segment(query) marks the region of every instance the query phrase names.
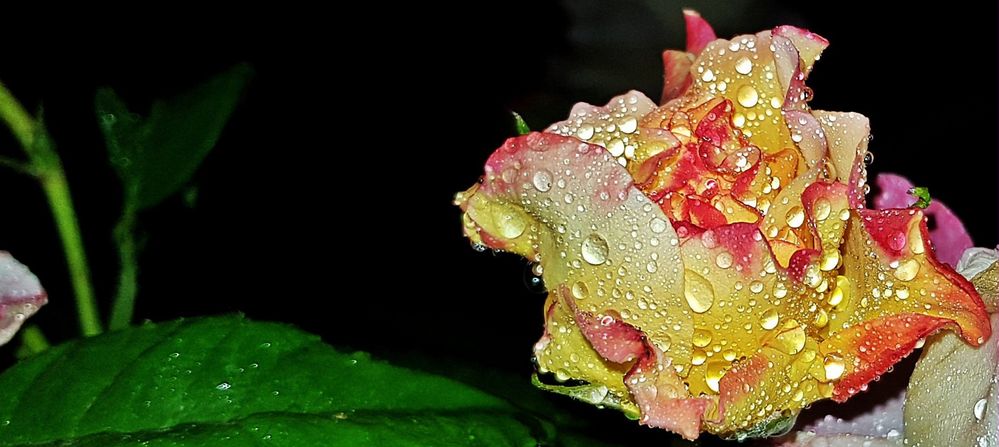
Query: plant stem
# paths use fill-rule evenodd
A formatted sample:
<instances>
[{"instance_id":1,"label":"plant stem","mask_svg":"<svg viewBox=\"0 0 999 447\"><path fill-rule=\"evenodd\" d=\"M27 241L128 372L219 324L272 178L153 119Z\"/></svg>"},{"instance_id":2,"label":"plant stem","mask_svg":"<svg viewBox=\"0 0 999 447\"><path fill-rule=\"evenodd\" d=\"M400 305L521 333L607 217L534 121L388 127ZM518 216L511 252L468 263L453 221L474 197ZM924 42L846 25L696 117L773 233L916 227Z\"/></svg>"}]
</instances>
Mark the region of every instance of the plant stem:
<instances>
[{"instance_id":1,"label":"plant stem","mask_svg":"<svg viewBox=\"0 0 999 447\"><path fill-rule=\"evenodd\" d=\"M28 356L40 353L49 348L49 343L39 328L34 324L23 329L21 333L22 341L22 345Z\"/></svg>"},{"instance_id":2,"label":"plant stem","mask_svg":"<svg viewBox=\"0 0 999 447\"><path fill-rule=\"evenodd\" d=\"M124 328L130 325L134 312L134 304L137 291L137 277L138 273L137 246L135 239L134 230L136 211L135 200L130 200L131 191L126 191L125 206L122 217L114 229L114 239L119 252L120 268L118 287L111 312L109 323L109 329L114 330Z\"/></svg>"},{"instance_id":3,"label":"plant stem","mask_svg":"<svg viewBox=\"0 0 999 447\"><path fill-rule=\"evenodd\" d=\"M38 176L49 203L64 250L75 295L81 330L84 336L98 335L102 330L78 222L63 168L60 160L43 126L29 114L4 85L0 82L0 117L7 125L20 143L29 161L30 168Z\"/></svg>"}]
</instances>

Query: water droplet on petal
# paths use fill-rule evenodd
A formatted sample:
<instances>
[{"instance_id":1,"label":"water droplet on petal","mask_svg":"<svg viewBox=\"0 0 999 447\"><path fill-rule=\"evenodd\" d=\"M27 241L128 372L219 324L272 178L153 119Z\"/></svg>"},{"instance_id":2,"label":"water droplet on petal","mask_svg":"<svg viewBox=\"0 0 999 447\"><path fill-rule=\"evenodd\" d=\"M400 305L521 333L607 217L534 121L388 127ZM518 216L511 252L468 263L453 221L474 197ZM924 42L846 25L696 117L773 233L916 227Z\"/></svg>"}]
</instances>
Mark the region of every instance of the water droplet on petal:
<instances>
[{"instance_id":1,"label":"water droplet on petal","mask_svg":"<svg viewBox=\"0 0 999 447\"><path fill-rule=\"evenodd\" d=\"M584 299L588 297L589 292L587 286L581 281L576 281L572 286L570 291L573 297L577 299Z\"/></svg>"},{"instance_id":2,"label":"water droplet on petal","mask_svg":"<svg viewBox=\"0 0 999 447\"><path fill-rule=\"evenodd\" d=\"M580 139L586 141L593 137L595 129L592 125L588 124L584 124L578 128L576 132L576 136Z\"/></svg>"},{"instance_id":3,"label":"water droplet on petal","mask_svg":"<svg viewBox=\"0 0 999 447\"><path fill-rule=\"evenodd\" d=\"M745 75L750 74L753 68L752 61L748 57L744 56L735 63L735 70L739 73Z\"/></svg>"},{"instance_id":4,"label":"water droplet on petal","mask_svg":"<svg viewBox=\"0 0 999 447\"><path fill-rule=\"evenodd\" d=\"M596 233L591 233L588 237L584 239L581 250L582 256L585 261L592 265L600 265L606 262L609 250L608 242L600 235Z\"/></svg>"},{"instance_id":5,"label":"water droplet on petal","mask_svg":"<svg viewBox=\"0 0 999 447\"><path fill-rule=\"evenodd\" d=\"M737 99L740 105L747 108L755 106L758 103L759 97L757 90L752 86L747 84L740 87L737 93Z\"/></svg>"},{"instance_id":6,"label":"water droplet on petal","mask_svg":"<svg viewBox=\"0 0 999 447\"><path fill-rule=\"evenodd\" d=\"M709 388L716 393L719 392L719 386L721 378L724 376L728 363L720 361L713 361L708 363L705 374L705 380Z\"/></svg>"},{"instance_id":7,"label":"water droplet on petal","mask_svg":"<svg viewBox=\"0 0 999 447\"><path fill-rule=\"evenodd\" d=\"M655 233L661 233L666 230L668 225L666 221L660 218L656 217L650 221L650 229Z\"/></svg>"},{"instance_id":8,"label":"water droplet on petal","mask_svg":"<svg viewBox=\"0 0 999 447\"><path fill-rule=\"evenodd\" d=\"M845 364L841 356L834 354L830 354L824 357L824 368L826 377L826 381L833 381L839 379L845 371Z\"/></svg>"},{"instance_id":9,"label":"water droplet on petal","mask_svg":"<svg viewBox=\"0 0 999 447\"><path fill-rule=\"evenodd\" d=\"M827 219L831 213L831 204L827 199L823 198L818 198L814 204L813 209L815 219L821 221Z\"/></svg>"},{"instance_id":10,"label":"water droplet on petal","mask_svg":"<svg viewBox=\"0 0 999 447\"><path fill-rule=\"evenodd\" d=\"M983 398L978 400L974 406L974 414L977 420L981 420L984 417L987 404L987 399Z\"/></svg>"},{"instance_id":11,"label":"water droplet on petal","mask_svg":"<svg viewBox=\"0 0 999 447\"><path fill-rule=\"evenodd\" d=\"M914 279L920 269L920 265L916 259L909 259L899 263L898 267L895 269L894 276L901 281L910 281Z\"/></svg>"},{"instance_id":12,"label":"water droplet on petal","mask_svg":"<svg viewBox=\"0 0 999 447\"><path fill-rule=\"evenodd\" d=\"M723 251L717 255L716 260L716 264L719 268L726 269L732 266L733 261L733 257L728 251Z\"/></svg>"},{"instance_id":13,"label":"water droplet on petal","mask_svg":"<svg viewBox=\"0 0 999 447\"><path fill-rule=\"evenodd\" d=\"M684 294L687 302L691 309L696 313L703 313L710 309L714 302L714 291L712 285L702 276L690 270L685 270L684 277Z\"/></svg>"},{"instance_id":14,"label":"water droplet on petal","mask_svg":"<svg viewBox=\"0 0 999 447\"><path fill-rule=\"evenodd\" d=\"M533 180L533 184L538 191L542 192L546 192L550 190L552 186L552 174L548 171L544 169L541 169L534 173Z\"/></svg>"},{"instance_id":15,"label":"water droplet on petal","mask_svg":"<svg viewBox=\"0 0 999 447\"><path fill-rule=\"evenodd\" d=\"M794 206L787 212L786 216L786 221L788 225L792 228L799 228L804 222L805 217L803 209L799 206Z\"/></svg>"},{"instance_id":16,"label":"water droplet on petal","mask_svg":"<svg viewBox=\"0 0 999 447\"><path fill-rule=\"evenodd\" d=\"M779 320L779 316L776 309L772 308L766 311L762 316L760 324L763 329L768 330L772 330L778 326Z\"/></svg>"},{"instance_id":17,"label":"water droplet on petal","mask_svg":"<svg viewBox=\"0 0 999 447\"><path fill-rule=\"evenodd\" d=\"M706 347L710 344L712 339L712 335L710 331L703 329L695 329L693 333L692 340L693 345L700 348Z\"/></svg>"},{"instance_id":18,"label":"water droplet on petal","mask_svg":"<svg viewBox=\"0 0 999 447\"><path fill-rule=\"evenodd\" d=\"M831 248L824 251L820 263L820 270L826 272L835 270L839 267L841 259L840 254L837 248Z\"/></svg>"}]
</instances>

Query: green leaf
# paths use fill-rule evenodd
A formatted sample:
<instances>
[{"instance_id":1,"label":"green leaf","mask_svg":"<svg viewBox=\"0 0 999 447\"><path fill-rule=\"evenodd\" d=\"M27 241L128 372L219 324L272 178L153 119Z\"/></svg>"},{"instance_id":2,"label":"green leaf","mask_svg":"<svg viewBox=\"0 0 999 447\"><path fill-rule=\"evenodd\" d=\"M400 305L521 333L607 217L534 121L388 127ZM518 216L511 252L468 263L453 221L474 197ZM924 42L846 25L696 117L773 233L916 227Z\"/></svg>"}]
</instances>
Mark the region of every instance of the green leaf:
<instances>
[{"instance_id":1,"label":"green leaf","mask_svg":"<svg viewBox=\"0 0 999 447\"><path fill-rule=\"evenodd\" d=\"M530 128L520 114L516 112L511 112L514 119L515 128L518 135L525 135L531 132Z\"/></svg>"},{"instance_id":2,"label":"green leaf","mask_svg":"<svg viewBox=\"0 0 999 447\"><path fill-rule=\"evenodd\" d=\"M275 446L436 445L532 446L553 443L552 425L524 414L506 401L456 381L386 364L361 353L341 354L315 337L282 324L250 322L241 317L218 317L149 324L55 347L24 361L0 375L0 446L126 446L271 445Z\"/></svg>"},{"instance_id":3,"label":"green leaf","mask_svg":"<svg viewBox=\"0 0 999 447\"><path fill-rule=\"evenodd\" d=\"M929 191L927 187L913 187L907 192L913 197L917 198L917 202L913 206L923 209L927 208L931 203L932 200L930 196Z\"/></svg>"},{"instance_id":4,"label":"green leaf","mask_svg":"<svg viewBox=\"0 0 999 447\"><path fill-rule=\"evenodd\" d=\"M247 65L239 65L213 78L201 85L175 98L154 102L148 117L144 118L130 112L122 100L109 88L100 89L96 98L96 111L112 163L125 185L127 199L134 198L138 210L150 208L176 192L187 183L208 152L213 148L236 105L252 72Z\"/></svg>"}]
</instances>

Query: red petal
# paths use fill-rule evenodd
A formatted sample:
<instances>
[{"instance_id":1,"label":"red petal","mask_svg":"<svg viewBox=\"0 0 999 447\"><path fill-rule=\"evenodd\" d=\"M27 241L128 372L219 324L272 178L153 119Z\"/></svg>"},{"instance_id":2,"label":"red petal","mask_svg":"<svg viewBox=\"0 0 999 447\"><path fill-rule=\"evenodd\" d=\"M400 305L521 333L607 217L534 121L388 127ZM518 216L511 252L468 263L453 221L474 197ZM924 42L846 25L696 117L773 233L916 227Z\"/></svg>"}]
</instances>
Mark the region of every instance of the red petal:
<instances>
[{"instance_id":1,"label":"red petal","mask_svg":"<svg viewBox=\"0 0 999 447\"><path fill-rule=\"evenodd\" d=\"M850 348L844 359L848 373L836 383L833 393L833 399L839 402L843 402L853 395L861 391L863 386L887 371L890 367L911 353L919 339L931 334L953 321L946 318L937 318L925 315L908 313L889 316L874 320L838 333L834 342L829 341L823 344L824 352L839 351L844 345Z\"/></svg>"},{"instance_id":2,"label":"red petal","mask_svg":"<svg viewBox=\"0 0 999 447\"><path fill-rule=\"evenodd\" d=\"M687 52L697 55L703 50L706 45L717 38L710 24L699 15L695 10L684 9L684 18L686 23L687 37Z\"/></svg>"},{"instance_id":3,"label":"red petal","mask_svg":"<svg viewBox=\"0 0 999 447\"><path fill-rule=\"evenodd\" d=\"M943 203L934 199L924 213L934 219L936 226L930 233L930 237L939 260L952 266L956 265L964 251L973 246L972 240L960 219ZM913 188L913 184L904 177L893 174L879 174L876 180L880 192L874 199L874 204L877 209L892 208L909 208L917 200L907 192Z\"/></svg>"},{"instance_id":4,"label":"red petal","mask_svg":"<svg viewBox=\"0 0 999 447\"><path fill-rule=\"evenodd\" d=\"M602 315L595 316L591 313L580 311L566 287L562 284L559 291L561 300L567 304L574 313L577 325L580 329L595 351L607 360L617 363L626 363L634 360L646 352L646 342L644 334L633 326L622 321L616 312L610 311Z\"/></svg>"}]
</instances>

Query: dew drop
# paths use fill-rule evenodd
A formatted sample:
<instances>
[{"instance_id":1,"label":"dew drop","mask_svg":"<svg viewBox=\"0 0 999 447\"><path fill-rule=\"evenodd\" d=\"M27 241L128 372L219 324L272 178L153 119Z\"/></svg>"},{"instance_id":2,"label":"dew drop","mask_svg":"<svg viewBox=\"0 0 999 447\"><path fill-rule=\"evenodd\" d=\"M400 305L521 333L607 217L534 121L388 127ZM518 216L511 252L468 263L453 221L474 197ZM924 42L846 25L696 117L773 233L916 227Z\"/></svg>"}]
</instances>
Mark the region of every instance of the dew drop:
<instances>
[{"instance_id":1,"label":"dew drop","mask_svg":"<svg viewBox=\"0 0 999 447\"><path fill-rule=\"evenodd\" d=\"M701 77L702 81L705 82L710 82L715 79L714 72L710 69L706 69L708 70L705 70Z\"/></svg>"},{"instance_id":2,"label":"dew drop","mask_svg":"<svg viewBox=\"0 0 999 447\"><path fill-rule=\"evenodd\" d=\"M754 281L750 283L750 291L754 293L760 293L762 292L764 288L764 284L762 282L758 281Z\"/></svg>"},{"instance_id":3,"label":"dew drop","mask_svg":"<svg viewBox=\"0 0 999 447\"><path fill-rule=\"evenodd\" d=\"M621 132L630 134L637 130L637 118L630 116L625 119L619 123L619 128Z\"/></svg>"},{"instance_id":4,"label":"dew drop","mask_svg":"<svg viewBox=\"0 0 999 447\"><path fill-rule=\"evenodd\" d=\"M894 276L901 281L910 281L914 279L920 269L920 265L916 259L909 259L899 263L899 265L894 272Z\"/></svg>"},{"instance_id":5,"label":"dew drop","mask_svg":"<svg viewBox=\"0 0 999 447\"><path fill-rule=\"evenodd\" d=\"M693 366L697 366L702 365L706 361L707 357L706 352L701 349L694 349L692 352L691 363Z\"/></svg>"},{"instance_id":6,"label":"dew drop","mask_svg":"<svg viewBox=\"0 0 999 447\"><path fill-rule=\"evenodd\" d=\"M527 230L527 224L526 220L513 210L507 209L503 209L506 207L494 207L493 219L498 228L499 235L506 239L513 239L522 235Z\"/></svg>"},{"instance_id":7,"label":"dew drop","mask_svg":"<svg viewBox=\"0 0 999 447\"><path fill-rule=\"evenodd\" d=\"M831 248L824 251L819 266L821 271L827 272L835 270L840 266L841 257L838 248Z\"/></svg>"},{"instance_id":8,"label":"dew drop","mask_svg":"<svg viewBox=\"0 0 999 447\"><path fill-rule=\"evenodd\" d=\"M901 251L906 246L907 242L907 236L903 233L899 232L890 237L889 241L889 247L894 250Z\"/></svg>"},{"instance_id":9,"label":"dew drop","mask_svg":"<svg viewBox=\"0 0 999 447\"><path fill-rule=\"evenodd\" d=\"M661 233L666 230L668 225L666 221L660 218L656 217L650 221L650 229L655 233Z\"/></svg>"},{"instance_id":10,"label":"dew drop","mask_svg":"<svg viewBox=\"0 0 999 447\"><path fill-rule=\"evenodd\" d=\"M550 190L552 186L552 174L548 171L544 169L539 169L541 170L536 171L533 177L533 184L538 191L542 192L546 192Z\"/></svg>"},{"instance_id":11,"label":"dew drop","mask_svg":"<svg viewBox=\"0 0 999 447\"><path fill-rule=\"evenodd\" d=\"M730 253L726 251L722 251L722 252L718 254L715 260L716 264L719 268L726 269L732 266L733 261L733 257Z\"/></svg>"},{"instance_id":12,"label":"dew drop","mask_svg":"<svg viewBox=\"0 0 999 447\"><path fill-rule=\"evenodd\" d=\"M818 198L814 204L813 209L815 219L821 221L827 219L831 213L831 204L827 199L823 198Z\"/></svg>"},{"instance_id":13,"label":"dew drop","mask_svg":"<svg viewBox=\"0 0 999 447\"><path fill-rule=\"evenodd\" d=\"M836 279L836 286L827 301L830 306L837 306L849 299L850 287L850 281L846 276L839 275Z\"/></svg>"},{"instance_id":14,"label":"dew drop","mask_svg":"<svg viewBox=\"0 0 999 447\"><path fill-rule=\"evenodd\" d=\"M606 262L609 249L607 241L600 235L596 233L592 233L582 241L581 253L584 260L591 265L600 265Z\"/></svg>"},{"instance_id":15,"label":"dew drop","mask_svg":"<svg viewBox=\"0 0 999 447\"><path fill-rule=\"evenodd\" d=\"M845 364L843 360L839 355L834 354L830 354L824 357L824 368L826 377L826 381L833 381L839 379L845 371Z\"/></svg>"},{"instance_id":16,"label":"dew drop","mask_svg":"<svg viewBox=\"0 0 999 447\"><path fill-rule=\"evenodd\" d=\"M761 327L766 330L772 330L778 326L779 320L779 316L776 309L772 308L764 312L761 318Z\"/></svg>"},{"instance_id":17,"label":"dew drop","mask_svg":"<svg viewBox=\"0 0 999 447\"><path fill-rule=\"evenodd\" d=\"M595 129L592 125L588 124L584 124L578 128L576 132L576 136L580 139L586 141L593 137Z\"/></svg>"},{"instance_id":18,"label":"dew drop","mask_svg":"<svg viewBox=\"0 0 999 447\"><path fill-rule=\"evenodd\" d=\"M987 399L983 398L978 400L974 406L974 414L977 420L982 420L983 416L984 417L987 404Z\"/></svg>"},{"instance_id":19,"label":"dew drop","mask_svg":"<svg viewBox=\"0 0 999 447\"><path fill-rule=\"evenodd\" d=\"M699 274L688 269L684 273L684 295L689 306L696 313L703 313L710 309L714 302L714 291L710 282Z\"/></svg>"},{"instance_id":20,"label":"dew drop","mask_svg":"<svg viewBox=\"0 0 999 447\"><path fill-rule=\"evenodd\" d=\"M759 97L757 90L752 86L747 84L740 87L737 93L737 99L740 105L747 108L755 106L758 103Z\"/></svg>"},{"instance_id":21,"label":"dew drop","mask_svg":"<svg viewBox=\"0 0 999 447\"><path fill-rule=\"evenodd\" d=\"M793 329L782 332L776 336L776 347L786 354L794 355L803 350L806 340L806 335L804 329L804 327L799 325Z\"/></svg>"},{"instance_id":22,"label":"dew drop","mask_svg":"<svg viewBox=\"0 0 999 447\"><path fill-rule=\"evenodd\" d=\"M571 293L574 298L579 299L584 299L588 297L589 293L587 286L581 281L576 281L571 287Z\"/></svg>"},{"instance_id":23,"label":"dew drop","mask_svg":"<svg viewBox=\"0 0 999 447\"><path fill-rule=\"evenodd\" d=\"M753 66L752 61L748 57L744 56L735 63L735 70L739 73L743 75L747 75L751 73Z\"/></svg>"},{"instance_id":24,"label":"dew drop","mask_svg":"<svg viewBox=\"0 0 999 447\"><path fill-rule=\"evenodd\" d=\"M903 300L907 299L910 295L910 292L908 288L903 286L904 287L900 287L895 290L895 294L898 299Z\"/></svg>"},{"instance_id":25,"label":"dew drop","mask_svg":"<svg viewBox=\"0 0 999 447\"><path fill-rule=\"evenodd\" d=\"M799 228L804 222L804 218L805 218L803 209L799 206L794 206L787 212L786 216L786 221L788 225L792 228Z\"/></svg>"},{"instance_id":26,"label":"dew drop","mask_svg":"<svg viewBox=\"0 0 999 447\"><path fill-rule=\"evenodd\" d=\"M719 384L726 371L727 363L719 361L713 361L708 363L705 374L705 380L709 388L716 393L719 392Z\"/></svg>"},{"instance_id":27,"label":"dew drop","mask_svg":"<svg viewBox=\"0 0 999 447\"><path fill-rule=\"evenodd\" d=\"M710 331L703 329L695 329L692 336L692 342L694 346L702 348L706 347L710 344L712 339L712 335Z\"/></svg>"}]
</instances>

